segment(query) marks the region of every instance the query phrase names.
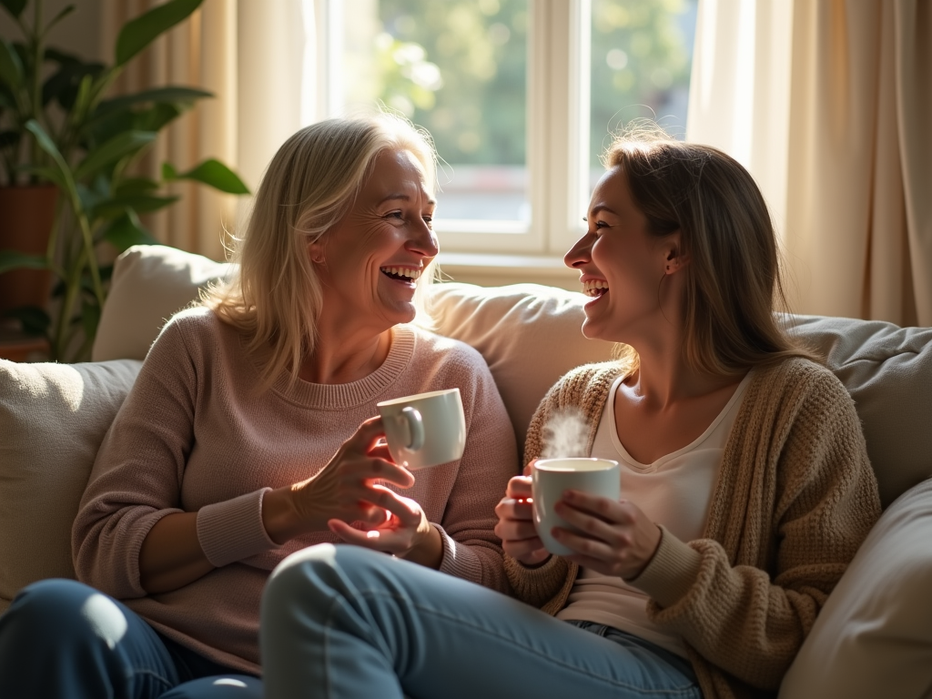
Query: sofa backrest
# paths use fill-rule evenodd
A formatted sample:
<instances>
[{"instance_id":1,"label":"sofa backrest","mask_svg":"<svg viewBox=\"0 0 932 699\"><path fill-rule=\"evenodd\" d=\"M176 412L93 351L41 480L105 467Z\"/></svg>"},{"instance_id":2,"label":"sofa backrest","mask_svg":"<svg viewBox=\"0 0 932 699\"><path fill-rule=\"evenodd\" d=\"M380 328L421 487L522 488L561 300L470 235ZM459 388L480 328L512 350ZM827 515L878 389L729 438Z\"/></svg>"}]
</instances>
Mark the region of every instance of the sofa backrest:
<instances>
[{"instance_id":1,"label":"sofa backrest","mask_svg":"<svg viewBox=\"0 0 932 699\"><path fill-rule=\"evenodd\" d=\"M932 328L901 328L890 323L843 318L799 315L789 317L788 328L828 358L827 363L852 394L863 425L870 456L878 477L884 507L910 487L932 476L932 392L925 388L932 385ZM581 364L611 357L611 344L587 339L580 334L585 298L581 293L535 284L486 287L454 282L434 285L432 297L438 332L467 342L482 352L495 378L521 445L530 419L542 396L560 375ZM93 351L93 360L143 358L165 319L195 298L198 287L229 272L226 264L164 246L137 246L124 253L116 263L110 295L105 306Z\"/></svg>"}]
</instances>

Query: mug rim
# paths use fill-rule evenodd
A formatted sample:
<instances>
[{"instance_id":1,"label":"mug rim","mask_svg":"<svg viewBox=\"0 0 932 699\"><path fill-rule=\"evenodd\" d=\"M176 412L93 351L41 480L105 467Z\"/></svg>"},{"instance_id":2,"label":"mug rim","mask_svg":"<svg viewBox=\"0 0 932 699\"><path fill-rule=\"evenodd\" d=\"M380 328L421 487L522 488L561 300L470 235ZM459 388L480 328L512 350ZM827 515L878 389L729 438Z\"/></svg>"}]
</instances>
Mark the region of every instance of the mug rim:
<instances>
[{"instance_id":1,"label":"mug rim","mask_svg":"<svg viewBox=\"0 0 932 699\"><path fill-rule=\"evenodd\" d=\"M449 395L454 393L459 394L461 390L457 387L442 389L395 398L381 401L376 404L378 408L400 405L407 405L422 400L445 395Z\"/></svg>"}]
</instances>

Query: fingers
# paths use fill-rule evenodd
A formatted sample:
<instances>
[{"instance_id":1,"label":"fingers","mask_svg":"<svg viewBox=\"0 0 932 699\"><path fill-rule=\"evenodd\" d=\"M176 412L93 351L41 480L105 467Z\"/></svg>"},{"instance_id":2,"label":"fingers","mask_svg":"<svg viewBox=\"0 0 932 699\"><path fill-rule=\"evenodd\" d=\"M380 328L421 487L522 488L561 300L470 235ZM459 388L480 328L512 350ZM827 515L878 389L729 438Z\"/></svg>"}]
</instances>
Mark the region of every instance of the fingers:
<instances>
[{"instance_id":1,"label":"fingers","mask_svg":"<svg viewBox=\"0 0 932 699\"><path fill-rule=\"evenodd\" d=\"M515 476L510 479L506 487L506 496L510 498L527 500L531 498L532 494L532 485L531 478L527 476Z\"/></svg>"}]
</instances>

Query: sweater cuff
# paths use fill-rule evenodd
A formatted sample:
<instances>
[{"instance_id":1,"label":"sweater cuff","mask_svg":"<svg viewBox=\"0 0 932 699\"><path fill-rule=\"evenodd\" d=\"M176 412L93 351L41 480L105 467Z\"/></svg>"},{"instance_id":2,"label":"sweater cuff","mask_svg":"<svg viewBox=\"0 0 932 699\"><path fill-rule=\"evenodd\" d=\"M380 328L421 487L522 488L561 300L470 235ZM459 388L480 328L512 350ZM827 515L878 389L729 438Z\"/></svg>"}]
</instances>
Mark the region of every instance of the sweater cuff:
<instances>
[{"instance_id":1,"label":"sweater cuff","mask_svg":"<svg viewBox=\"0 0 932 699\"><path fill-rule=\"evenodd\" d=\"M196 521L197 536L201 547L209 562L216 567L220 567L277 547L278 545L269 537L262 520L262 502L264 495L271 488L265 488L232 499L205 506L198 510Z\"/></svg>"},{"instance_id":2,"label":"sweater cuff","mask_svg":"<svg viewBox=\"0 0 932 699\"><path fill-rule=\"evenodd\" d=\"M669 532L666 528L660 526L662 533L661 541L654 556L637 578L624 580L648 595L663 608L672 606L685 596L693 585L699 573L702 558L701 554Z\"/></svg>"},{"instance_id":3,"label":"sweater cuff","mask_svg":"<svg viewBox=\"0 0 932 699\"><path fill-rule=\"evenodd\" d=\"M446 533L441 526L431 523L440 533L443 549L443 554L438 571L477 583L482 580L482 568L478 557L470 547L458 545L456 541Z\"/></svg>"}]
</instances>

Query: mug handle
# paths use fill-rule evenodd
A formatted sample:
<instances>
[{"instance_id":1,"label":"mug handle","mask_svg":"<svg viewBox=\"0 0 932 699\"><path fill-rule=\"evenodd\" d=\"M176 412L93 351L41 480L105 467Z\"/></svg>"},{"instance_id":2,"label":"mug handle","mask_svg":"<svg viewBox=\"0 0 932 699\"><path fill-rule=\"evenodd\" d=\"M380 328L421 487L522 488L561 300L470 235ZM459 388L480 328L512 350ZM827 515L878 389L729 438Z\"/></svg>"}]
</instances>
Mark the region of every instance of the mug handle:
<instances>
[{"instance_id":1,"label":"mug handle","mask_svg":"<svg viewBox=\"0 0 932 699\"><path fill-rule=\"evenodd\" d=\"M402 408L401 414L406 420L411 438L406 448L412 451L416 451L422 448L424 444L425 438L422 416L418 410L410 406Z\"/></svg>"}]
</instances>

